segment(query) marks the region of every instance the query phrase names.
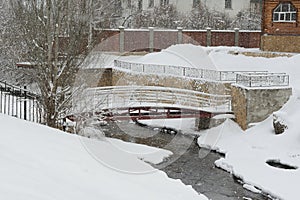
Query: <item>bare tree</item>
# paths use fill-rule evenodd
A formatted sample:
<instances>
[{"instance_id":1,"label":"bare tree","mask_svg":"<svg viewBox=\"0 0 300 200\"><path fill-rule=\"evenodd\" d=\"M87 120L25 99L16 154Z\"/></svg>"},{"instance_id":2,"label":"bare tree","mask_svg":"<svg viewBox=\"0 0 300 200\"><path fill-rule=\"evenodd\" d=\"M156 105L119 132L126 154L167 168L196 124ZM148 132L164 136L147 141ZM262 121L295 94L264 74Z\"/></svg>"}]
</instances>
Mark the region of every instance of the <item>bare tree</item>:
<instances>
[{"instance_id":1,"label":"bare tree","mask_svg":"<svg viewBox=\"0 0 300 200\"><path fill-rule=\"evenodd\" d=\"M247 9L239 12L236 17L233 21L231 25L232 28L238 28L246 30L260 30L261 26L261 15L260 13L252 12L251 11Z\"/></svg>"},{"instance_id":2,"label":"bare tree","mask_svg":"<svg viewBox=\"0 0 300 200\"><path fill-rule=\"evenodd\" d=\"M87 1L83 0L33 0L17 1L11 1L11 6L14 16L14 20L17 25L14 31L15 35L20 36L20 46L26 47L26 52L19 55L20 59L31 63L32 69L27 71L27 75L31 77L36 83L41 95L39 102L44 110L44 116L45 122L48 126L55 127L61 113L63 113L68 109L70 100L75 91L72 88L74 77L79 67L86 57L91 49L92 43L89 36L91 29L90 25L91 19L91 10L92 0Z\"/></svg>"},{"instance_id":3,"label":"bare tree","mask_svg":"<svg viewBox=\"0 0 300 200\"><path fill-rule=\"evenodd\" d=\"M230 27L230 23L231 21L228 16L224 13L219 12L211 10L209 10L206 6L202 4L198 4L197 6L193 8L190 14L183 18L183 22L182 25L184 28L191 29L205 29L209 27L213 29L227 29Z\"/></svg>"},{"instance_id":4,"label":"bare tree","mask_svg":"<svg viewBox=\"0 0 300 200\"><path fill-rule=\"evenodd\" d=\"M24 50L21 45L20 44L20 37L17 35L12 35L13 30L17 29L16 25L14 22L12 14L9 8L9 4L7 0L3 0L0 4L0 43L1 43L0 48L0 80L4 80L6 81L13 82L16 80L14 79L19 79L20 77L18 73L16 73L16 67L14 64L18 58L17 54L18 55ZM20 45L21 47L17 47Z\"/></svg>"},{"instance_id":5,"label":"bare tree","mask_svg":"<svg viewBox=\"0 0 300 200\"><path fill-rule=\"evenodd\" d=\"M118 28L123 22L123 16L122 1L120 0L94 0L93 5L93 22L97 28Z\"/></svg>"},{"instance_id":6,"label":"bare tree","mask_svg":"<svg viewBox=\"0 0 300 200\"><path fill-rule=\"evenodd\" d=\"M180 25L179 22L180 16L176 8L173 4L167 4L169 5L164 5L155 7L153 11L141 11L136 13L134 17L134 27L139 28L144 27L148 27L169 28L175 28Z\"/></svg>"}]
</instances>

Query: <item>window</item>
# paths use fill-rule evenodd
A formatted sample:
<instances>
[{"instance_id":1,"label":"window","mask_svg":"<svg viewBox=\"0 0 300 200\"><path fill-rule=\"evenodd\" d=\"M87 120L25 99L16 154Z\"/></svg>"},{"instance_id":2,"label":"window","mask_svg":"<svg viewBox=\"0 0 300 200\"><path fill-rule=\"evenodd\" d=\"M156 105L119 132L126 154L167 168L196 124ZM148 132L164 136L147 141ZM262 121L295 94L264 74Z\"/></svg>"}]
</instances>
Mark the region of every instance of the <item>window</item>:
<instances>
[{"instance_id":1,"label":"window","mask_svg":"<svg viewBox=\"0 0 300 200\"><path fill-rule=\"evenodd\" d=\"M232 9L232 1L230 0L225 0L225 9Z\"/></svg>"},{"instance_id":2,"label":"window","mask_svg":"<svg viewBox=\"0 0 300 200\"><path fill-rule=\"evenodd\" d=\"M148 8L153 8L154 6L154 0L149 0Z\"/></svg>"},{"instance_id":3,"label":"window","mask_svg":"<svg viewBox=\"0 0 300 200\"><path fill-rule=\"evenodd\" d=\"M138 0L138 9L140 12L143 8L143 0Z\"/></svg>"},{"instance_id":4,"label":"window","mask_svg":"<svg viewBox=\"0 0 300 200\"><path fill-rule=\"evenodd\" d=\"M292 4L288 2L283 2L285 3L281 3L274 9L273 14L273 21L276 22L296 22L297 17L297 13L296 9Z\"/></svg>"},{"instance_id":5,"label":"window","mask_svg":"<svg viewBox=\"0 0 300 200\"><path fill-rule=\"evenodd\" d=\"M193 8L195 8L199 6L200 4L200 0L193 0Z\"/></svg>"},{"instance_id":6,"label":"window","mask_svg":"<svg viewBox=\"0 0 300 200\"><path fill-rule=\"evenodd\" d=\"M131 8L131 0L127 0L127 8Z\"/></svg>"},{"instance_id":7,"label":"window","mask_svg":"<svg viewBox=\"0 0 300 200\"><path fill-rule=\"evenodd\" d=\"M160 4L161 6L165 6L169 5L169 0L160 0Z\"/></svg>"}]
</instances>

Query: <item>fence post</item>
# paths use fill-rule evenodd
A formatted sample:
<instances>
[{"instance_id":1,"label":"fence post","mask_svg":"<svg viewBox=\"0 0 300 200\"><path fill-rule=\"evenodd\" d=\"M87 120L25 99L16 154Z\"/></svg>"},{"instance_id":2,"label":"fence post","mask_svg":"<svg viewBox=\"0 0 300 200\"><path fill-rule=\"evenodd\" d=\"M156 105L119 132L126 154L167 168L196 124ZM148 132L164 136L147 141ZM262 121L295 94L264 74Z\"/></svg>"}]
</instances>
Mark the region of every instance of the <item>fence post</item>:
<instances>
[{"instance_id":1,"label":"fence post","mask_svg":"<svg viewBox=\"0 0 300 200\"><path fill-rule=\"evenodd\" d=\"M152 27L147 28L149 29L149 49L150 53L154 51L154 28Z\"/></svg>"},{"instance_id":2,"label":"fence post","mask_svg":"<svg viewBox=\"0 0 300 200\"><path fill-rule=\"evenodd\" d=\"M211 28L208 27L206 30L207 30L207 38L206 36L207 42L207 46L211 46L211 41L212 37L211 34L212 36L211 32Z\"/></svg>"},{"instance_id":3,"label":"fence post","mask_svg":"<svg viewBox=\"0 0 300 200\"><path fill-rule=\"evenodd\" d=\"M239 46L239 28L235 28L234 31L235 32L234 37L234 42L235 46Z\"/></svg>"},{"instance_id":4,"label":"fence post","mask_svg":"<svg viewBox=\"0 0 300 200\"><path fill-rule=\"evenodd\" d=\"M178 44L182 44L183 42L183 28L181 27L177 27L177 31L178 31L177 35L178 39L177 37L177 42Z\"/></svg>"},{"instance_id":5,"label":"fence post","mask_svg":"<svg viewBox=\"0 0 300 200\"><path fill-rule=\"evenodd\" d=\"M27 87L25 85L24 88L24 105L23 103L24 107L24 109L23 107L24 111L23 116L24 116L24 120L27 120L27 92L26 91Z\"/></svg>"},{"instance_id":6,"label":"fence post","mask_svg":"<svg viewBox=\"0 0 300 200\"><path fill-rule=\"evenodd\" d=\"M9 93L8 97L8 101L7 108L8 108L7 113L9 115L11 115L10 108L11 110L10 100L11 102L11 96Z\"/></svg>"},{"instance_id":7,"label":"fence post","mask_svg":"<svg viewBox=\"0 0 300 200\"><path fill-rule=\"evenodd\" d=\"M125 30L123 26L120 26L119 29L120 34L119 37L119 49L120 53L123 53L125 49Z\"/></svg>"},{"instance_id":8,"label":"fence post","mask_svg":"<svg viewBox=\"0 0 300 200\"><path fill-rule=\"evenodd\" d=\"M3 95L2 87L1 85L0 98L0 113L2 113L2 107L3 103L2 99Z\"/></svg>"},{"instance_id":9,"label":"fence post","mask_svg":"<svg viewBox=\"0 0 300 200\"><path fill-rule=\"evenodd\" d=\"M4 110L4 114L6 114L6 106L7 108L6 101L6 93L4 93L4 108L3 108Z\"/></svg>"}]
</instances>

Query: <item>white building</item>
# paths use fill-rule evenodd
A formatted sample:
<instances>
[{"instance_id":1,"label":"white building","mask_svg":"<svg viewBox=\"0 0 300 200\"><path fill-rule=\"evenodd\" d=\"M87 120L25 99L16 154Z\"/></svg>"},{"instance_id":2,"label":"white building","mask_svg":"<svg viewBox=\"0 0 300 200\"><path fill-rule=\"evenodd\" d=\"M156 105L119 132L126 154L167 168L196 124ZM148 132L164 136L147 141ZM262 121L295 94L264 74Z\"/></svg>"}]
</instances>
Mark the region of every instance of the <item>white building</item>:
<instances>
[{"instance_id":1,"label":"white building","mask_svg":"<svg viewBox=\"0 0 300 200\"><path fill-rule=\"evenodd\" d=\"M147 11L151 12L156 7L167 5L174 5L176 8L176 10L183 14L187 15L196 7L200 4L208 8L212 12L224 13L231 18L235 18L239 12L243 12L247 10L253 13L257 14L261 14L261 10L262 0L114 0L114 2L110 4L115 12L112 14L104 10L100 10L100 12L96 12L94 24L95 24L95 27L116 27L123 26L127 27L126 24L130 24L133 17L134 16L141 11Z\"/></svg>"},{"instance_id":2,"label":"white building","mask_svg":"<svg viewBox=\"0 0 300 200\"><path fill-rule=\"evenodd\" d=\"M212 11L215 11L225 13L230 17L234 17L241 11L247 9L251 10L253 12L260 12L260 6L262 0L122 0L122 7L125 9L136 8L139 10L151 10L156 6L172 4L176 7L178 11L182 13L186 13L190 12L193 8L199 4L199 3L204 5Z\"/></svg>"}]
</instances>

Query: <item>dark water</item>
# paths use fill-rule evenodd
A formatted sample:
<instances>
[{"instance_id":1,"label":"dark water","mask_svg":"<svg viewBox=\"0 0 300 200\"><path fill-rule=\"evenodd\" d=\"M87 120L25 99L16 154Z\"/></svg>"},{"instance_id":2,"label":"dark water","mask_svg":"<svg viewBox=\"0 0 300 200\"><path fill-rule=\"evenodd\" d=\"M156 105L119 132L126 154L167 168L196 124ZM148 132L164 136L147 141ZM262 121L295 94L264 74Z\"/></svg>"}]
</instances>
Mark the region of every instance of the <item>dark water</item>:
<instances>
[{"instance_id":1,"label":"dark water","mask_svg":"<svg viewBox=\"0 0 300 200\"><path fill-rule=\"evenodd\" d=\"M191 185L196 191L205 195L210 199L215 200L238 200L242 199L249 200L265 200L272 199L265 195L253 193L244 189L241 183L230 174L220 169L215 167L214 162L219 159L222 155L199 148L194 137L181 134L173 135L161 132L160 130L147 127L143 127L125 122L120 123L110 123L109 125L102 128L106 136L121 139L125 141L128 141L166 149L172 151L174 154L162 163L153 166L167 173L169 177L176 179L180 179L187 185Z\"/></svg>"}]
</instances>

